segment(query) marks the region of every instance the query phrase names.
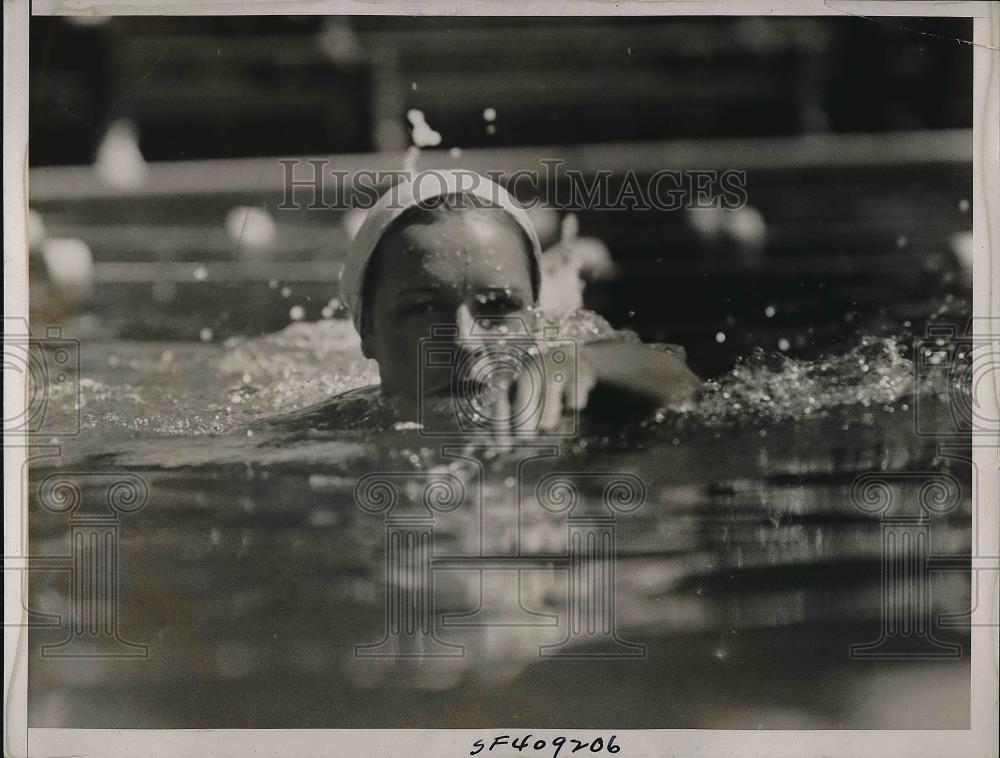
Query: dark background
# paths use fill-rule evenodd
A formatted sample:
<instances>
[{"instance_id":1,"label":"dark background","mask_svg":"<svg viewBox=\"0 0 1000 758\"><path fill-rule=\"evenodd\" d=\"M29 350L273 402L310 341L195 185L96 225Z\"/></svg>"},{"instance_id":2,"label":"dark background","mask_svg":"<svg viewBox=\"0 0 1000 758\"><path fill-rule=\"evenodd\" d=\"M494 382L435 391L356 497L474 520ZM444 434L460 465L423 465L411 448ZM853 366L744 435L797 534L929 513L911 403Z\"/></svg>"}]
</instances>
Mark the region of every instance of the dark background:
<instances>
[{"instance_id":1,"label":"dark background","mask_svg":"<svg viewBox=\"0 0 1000 758\"><path fill-rule=\"evenodd\" d=\"M479 149L509 170L548 154L543 148L512 158L511 148L619 145L611 170L647 175L660 168L748 168L748 203L766 226L763 251L730 236L706 235L685 212L580 212L581 234L601 237L620 266L619 279L589 287L587 304L646 338L684 343L698 371L716 373L755 347L813 356L862 331L895 333L915 329L949 297L963 299L969 291L953 253L955 234L971 230L971 157L953 149L971 127L971 45L971 19L671 18L148 17L118 18L83 25L63 18L31 19L30 158L32 167L87 166L109 125L126 118L133 123L146 161L206 161L193 179L226 176L217 159L248 157L273 170L275 156L334 156L359 170L368 167L367 154L407 148L407 109L420 108L447 148ZM129 192L34 192L31 199L51 236L79 237L89 245L96 263L96 284L84 309L96 315L108 335L127 338L196 339L207 323L215 338L272 331L289 323L289 300L267 282L294 283L294 299L313 320L336 292L336 274L347 242L341 212L278 212L279 193L236 177L223 191ZM221 231L227 211L238 204L266 208L276 221L279 242L264 260L195 282L186 265L230 263L239 252ZM730 139L715 155L718 165L661 165L658 149L673 147L673 154ZM758 165L758 143L810 135L830 140L820 151L801 141L787 143L787 165ZM873 162L842 159L841 139L874 134ZM894 135L905 132L927 149L903 150ZM32 308L43 312L49 293L36 290ZM488 106L499 114L490 133L482 116ZM54 168L46 187L59 186L62 168Z\"/></svg>"},{"instance_id":2,"label":"dark background","mask_svg":"<svg viewBox=\"0 0 1000 758\"><path fill-rule=\"evenodd\" d=\"M31 165L91 162L103 129L115 118L129 117L139 125L141 149L148 160L342 153L406 147L404 109L421 108L449 146L499 146L971 127L971 47L954 41L971 38L971 19L760 18L463 18L357 17L353 18L280 17L116 18L96 27L81 27L57 17L31 20ZM485 133L480 113L492 106L502 115L495 135ZM402 109L386 113L383 102L391 96ZM393 125L376 131L380 117Z\"/></svg>"}]
</instances>

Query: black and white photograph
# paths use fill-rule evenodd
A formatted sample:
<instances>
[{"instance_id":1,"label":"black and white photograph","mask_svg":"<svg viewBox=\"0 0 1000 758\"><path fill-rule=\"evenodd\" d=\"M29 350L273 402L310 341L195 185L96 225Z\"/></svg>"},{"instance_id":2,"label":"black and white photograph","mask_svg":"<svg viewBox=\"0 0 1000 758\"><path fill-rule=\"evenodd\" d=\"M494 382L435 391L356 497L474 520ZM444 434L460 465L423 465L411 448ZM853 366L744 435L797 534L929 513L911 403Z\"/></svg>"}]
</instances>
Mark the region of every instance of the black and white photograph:
<instances>
[{"instance_id":1,"label":"black and white photograph","mask_svg":"<svg viewBox=\"0 0 1000 758\"><path fill-rule=\"evenodd\" d=\"M7 755L213 755L653 756L681 754L670 730L734 741L700 755L997 755L997 500L1000 306L996 293L998 5L901 3L874 14L860 4L760 15L706 3L703 8L510 5L505 10L340 3L305 14L272 3L222 10L47 2L12 20L21 0L5 2L5 104L5 182L5 257L5 711L21 709L22 741L5 736ZM225 753L221 741L246 730L299 730L296 743L246 741ZM825 742L796 744L819 729ZM18 85L10 60L28 69Z\"/></svg>"}]
</instances>

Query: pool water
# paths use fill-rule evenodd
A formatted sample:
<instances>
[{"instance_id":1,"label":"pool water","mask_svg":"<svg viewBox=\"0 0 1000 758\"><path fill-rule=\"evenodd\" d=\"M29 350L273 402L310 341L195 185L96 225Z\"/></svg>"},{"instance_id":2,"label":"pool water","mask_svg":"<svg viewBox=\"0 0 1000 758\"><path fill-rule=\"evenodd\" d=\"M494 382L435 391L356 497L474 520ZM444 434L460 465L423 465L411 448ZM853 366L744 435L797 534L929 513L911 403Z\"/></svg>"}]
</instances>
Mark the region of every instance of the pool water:
<instances>
[{"instance_id":1,"label":"pool water","mask_svg":"<svg viewBox=\"0 0 1000 758\"><path fill-rule=\"evenodd\" d=\"M922 487L930 480L961 483L924 524L934 558L959 558L970 554L970 463L959 453L939 455L938 439L917 433L918 424L950 425L948 373L915 379L911 334L863 336L813 361L757 352L706 384L702 398L689 413L663 413L619 429L497 453L481 440L442 442L413 429L331 431L260 427L260 423L378 380L346 320L327 319L221 344L110 340L82 344L78 380L51 390L49 414L79 419L80 434L40 444L32 454L30 515L32 556L69 556L73 514L53 513L45 501L46 481L70 480L80 489L81 513L101 507L116 479L139 479L148 492L144 505L116 519L119 637L148 648L144 658L42 656L41 647L67 638L67 627L34 627L28 671L31 726L122 727L236 727L967 728L969 695L968 630L936 619L969 610L968 571L930 572L934 643L916 642L922 658L851 658L849 647L879 639L883 619L883 516L918 514ZM414 543L392 543L407 515L430 535L434 569L415 580L385 558L392 544L420 554ZM31 610L65 615L73 589L67 572L54 563L31 574ZM580 577L601 588L606 615L582 630L571 622L589 600L573 593ZM872 471L899 513L874 512L855 480ZM571 545L584 526L608 535L603 558L580 558ZM450 487L430 509L407 511L440 483ZM429 613L433 634L413 643L412 620ZM135 650L105 635L93 643L102 651ZM395 657L371 656L369 646L384 640ZM373 474L389 489L364 491ZM436 657L397 657L412 651L439 651Z\"/></svg>"}]
</instances>

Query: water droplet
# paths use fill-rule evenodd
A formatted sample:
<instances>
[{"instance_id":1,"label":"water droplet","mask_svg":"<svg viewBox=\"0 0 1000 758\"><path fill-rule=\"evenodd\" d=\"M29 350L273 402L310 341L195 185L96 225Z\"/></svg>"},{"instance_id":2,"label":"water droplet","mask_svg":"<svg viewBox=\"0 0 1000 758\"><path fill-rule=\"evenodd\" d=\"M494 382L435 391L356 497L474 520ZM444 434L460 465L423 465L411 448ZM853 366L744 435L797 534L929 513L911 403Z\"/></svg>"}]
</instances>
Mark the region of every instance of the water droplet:
<instances>
[{"instance_id":1,"label":"water droplet","mask_svg":"<svg viewBox=\"0 0 1000 758\"><path fill-rule=\"evenodd\" d=\"M968 200L964 198L959 201L958 207L960 212L964 213L968 212L970 208L970 204Z\"/></svg>"},{"instance_id":2,"label":"water droplet","mask_svg":"<svg viewBox=\"0 0 1000 758\"><path fill-rule=\"evenodd\" d=\"M784 352L790 350L790 343L788 339L784 338L779 338L777 345L780 351Z\"/></svg>"},{"instance_id":3,"label":"water droplet","mask_svg":"<svg viewBox=\"0 0 1000 758\"><path fill-rule=\"evenodd\" d=\"M292 288L286 286L281 289L280 293L283 298L288 298L292 293Z\"/></svg>"},{"instance_id":4,"label":"water droplet","mask_svg":"<svg viewBox=\"0 0 1000 758\"><path fill-rule=\"evenodd\" d=\"M290 318L294 321L299 321L303 319L305 315L305 309L300 305L295 305L290 309L289 314Z\"/></svg>"},{"instance_id":5,"label":"water droplet","mask_svg":"<svg viewBox=\"0 0 1000 758\"><path fill-rule=\"evenodd\" d=\"M720 344L724 343L726 340L726 335L722 331L716 333L715 338L716 342Z\"/></svg>"},{"instance_id":6,"label":"water droplet","mask_svg":"<svg viewBox=\"0 0 1000 758\"><path fill-rule=\"evenodd\" d=\"M414 148L435 147L439 145L442 139L441 134L430 127L427 123L423 112L417 109L410 109L407 113L407 118L411 125L411 136ZM408 168L411 172L415 165L415 157Z\"/></svg>"},{"instance_id":7,"label":"water droplet","mask_svg":"<svg viewBox=\"0 0 1000 758\"><path fill-rule=\"evenodd\" d=\"M765 309L764 313L767 318L773 318L776 313L776 308L772 305L768 305Z\"/></svg>"},{"instance_id":8,"label":"water droplet","mask_svg":"<svg viewBox=\"0 0 1000 758\"><path fill-rule=\"evenodd\" d=\"M491 122L495 120L497 115L495 109L491 107L487 107L483 112L483 117L485 121Z\"/></svg>"},{"instance_id":9,"label":"water droplet","mask_svg":"<svg viewBox=\"0 0 1000 758\"><path fill-rule=\"evenodd\" d=\"M199 335L201 341L207 343L212 341L213 337L213 329L205 327L200 330Z\"/></svg>"},{"instance_id":10,"label":"water droplet","mask_svg":"<svg viewBox=\"0 0 1000 758\"><path fill-rule=\"evenodd\" d=\"M195 268L193 272L193 276L196 281L205 281L208 276L208 271L204 266L200 265Z\"/></svg>"}]
</instances>

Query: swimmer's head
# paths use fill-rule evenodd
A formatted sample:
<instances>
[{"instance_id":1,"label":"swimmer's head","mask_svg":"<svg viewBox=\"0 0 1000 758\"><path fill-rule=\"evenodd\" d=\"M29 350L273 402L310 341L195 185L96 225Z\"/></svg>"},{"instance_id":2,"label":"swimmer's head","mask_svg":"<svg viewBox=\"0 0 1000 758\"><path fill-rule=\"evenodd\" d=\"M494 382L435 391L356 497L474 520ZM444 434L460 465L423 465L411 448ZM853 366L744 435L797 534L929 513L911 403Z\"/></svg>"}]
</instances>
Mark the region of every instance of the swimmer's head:
<instances>
[{"instance_id":1,"label":"swimmer's head","mask_svg":"<svg viewBox=\"0 0 1000 758\"><path fill-rule=\"evenodd\" d=\"M537 238L526 214L501 187L480 176L483 183L476 192L453 192L385 206L382 198L359 232L342 276L342 292L360 334L365 355L378 361L384 393L414 403L421 388L425 394L446 394L454 377L447 366L436 370L421 365L421 341L443 331L437 327L458 327L461 319L504 316L536 305L540 284L540 253Z\"/></svg>"}]
</instances>

